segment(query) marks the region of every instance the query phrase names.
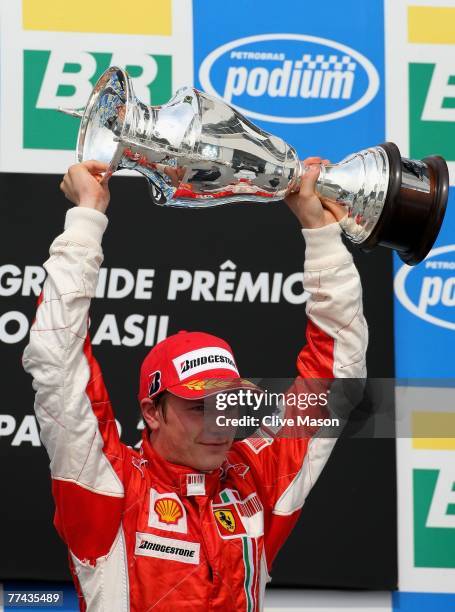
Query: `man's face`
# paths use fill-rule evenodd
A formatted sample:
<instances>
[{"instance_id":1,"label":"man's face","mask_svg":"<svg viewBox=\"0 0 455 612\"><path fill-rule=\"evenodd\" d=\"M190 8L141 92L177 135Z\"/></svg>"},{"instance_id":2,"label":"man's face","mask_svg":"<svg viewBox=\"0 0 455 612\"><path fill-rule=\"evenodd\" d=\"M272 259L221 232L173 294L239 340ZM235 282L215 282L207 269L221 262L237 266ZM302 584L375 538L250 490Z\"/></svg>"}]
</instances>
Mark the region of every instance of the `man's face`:
<instances>
[{"instance_id":1,"label":"man's face","mask_svg":"<svg viewBox=\"0 0 455 612\"><path fill-rule=\"evenodd\" d=\"M216 417L221 413L216 411L214 401L188 400L166 393L162 405L159 409L147 408L142 404L144 418L152 431L151 442L157 452L168 461L206 472L214 470L221 466L232 443L235 435L235 428L220 427L216 425Z\"/></svg>"}]
</instances>

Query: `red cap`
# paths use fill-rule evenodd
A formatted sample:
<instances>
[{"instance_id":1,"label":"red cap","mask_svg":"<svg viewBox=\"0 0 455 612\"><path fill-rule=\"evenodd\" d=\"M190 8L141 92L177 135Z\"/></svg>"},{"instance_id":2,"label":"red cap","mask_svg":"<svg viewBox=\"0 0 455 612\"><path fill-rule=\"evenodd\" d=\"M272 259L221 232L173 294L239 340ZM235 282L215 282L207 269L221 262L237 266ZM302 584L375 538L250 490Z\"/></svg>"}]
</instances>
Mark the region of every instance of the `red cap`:
<instances>
[{"instance_id":1,"label":"red cap","mask_svg":"<svg viewBox=\"0 0 455 612\"><path fill-rule=\"evenodd\" d=\"M156 344L143 361L140 372L139 401L147 397L152 398L166 390L179 397L190 400L203 398L226 389L248 388L257 390L254 384L241 378L239 374L231 348L225 341L213 335L202 332L191 332L181 331Z\"/></svg>"}]
</instances>

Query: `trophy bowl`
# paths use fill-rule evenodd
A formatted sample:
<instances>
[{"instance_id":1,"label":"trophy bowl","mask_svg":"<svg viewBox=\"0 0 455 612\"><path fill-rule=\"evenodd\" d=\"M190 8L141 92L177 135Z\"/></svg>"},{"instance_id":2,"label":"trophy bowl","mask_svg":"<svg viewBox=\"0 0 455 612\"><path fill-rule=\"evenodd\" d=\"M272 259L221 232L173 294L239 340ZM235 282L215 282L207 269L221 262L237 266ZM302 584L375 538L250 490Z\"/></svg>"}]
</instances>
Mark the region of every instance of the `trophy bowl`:
<instances>
[{"instance_id":1,"label":"trophy bowl","mask_svg":"<svg viewBox=\"0 0 455 612\"><path fill-rule=\"evenodd\" d=\"M180 88L168 103L160 106L146 105L136 98L130 77L122 68L110 67L98 80L83 112L60 110L81 118L77 147L77 161L96 159L109 164L106 179L119 169L136 170L147 178L151 198L157 205L190 208L204 208L245 201L263 203L281 200L299 188L301 179L306 170L293 147L280 138L261 129L228 104L191 87ZM402 157L397 146L390 141L350 155L337 164L321 165L316 191L321 198L343 206L347 215L339 222L347 238L366 252L379 245L395 250L405 263L413 265L423 260L433 246L442 224L448 197L449 174L445 161L440 156L429 156L422 160L410 160Z\"/></svg>"}]
</instances>

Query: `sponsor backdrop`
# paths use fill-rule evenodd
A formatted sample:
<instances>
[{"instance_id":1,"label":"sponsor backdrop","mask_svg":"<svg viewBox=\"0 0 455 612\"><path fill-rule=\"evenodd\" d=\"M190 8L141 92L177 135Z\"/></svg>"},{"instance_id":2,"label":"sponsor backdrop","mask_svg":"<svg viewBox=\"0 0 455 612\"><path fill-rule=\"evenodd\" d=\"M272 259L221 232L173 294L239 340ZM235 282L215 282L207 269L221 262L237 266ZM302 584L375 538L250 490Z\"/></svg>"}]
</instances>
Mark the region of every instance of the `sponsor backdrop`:
<instances>
[{"instance_id":1,"label":"sponsor backdrop","mask_svg":"<svg viewBox=\"0 0 455 612\"><path fill-rule=\"evenodd\" d=\"M51 527L52 507L47 462L32 409L33 395L29 378L20 370L20 360L44 275L42 267L50 241L61 231L65 202L58 190L59 177L73 161L79 121L57 112L58 107L82 108L99 74L112 63L129 69L138 97L147 104L163 104L180 85L192 84L229 102L263 128L291 142L302 157L315 153L336 161L357 150L390 139L396 141L404 153L417 157L436 152L453 161L453 100L450 65L455 20L450 3L391 1L328 0L320 5L287 0L278 14L276 2L177 0L137 1L130 15L120 0L111 0L109 13L85 0L72 6L53 0L15 0L1 5L0 36L0 208L5 232L0 249L0 349L2 353L4 399L0 424L3 496L0 579L66 579L65 550ZM105 260L92 310L91 333L126 443L136 444L142 426L135 401L138 364L153 344L180 329L201 329L227 337L233 346L243 375L282 378L293 374L293 361L303 341L305 296L301 269L303 246L296 224L283 205L240 205L205 211L164 210L151 204L143 178L121 177L113 179L110 224L105 240ZM279 557L273 575L275 585L383 589L397 587L395 448L393 440L340 440L322 478L306 504L301 521ZM417 449L398 444L400 499L400 585L403 590L450 592L455 564L445 545L453 533L453 493L448 493L454 472L451 449ZM448 217L437 248L425 263L412 271L396 263L396 355L398 376L451 376L449 346L453 333L452 212ZM356 252L356 262L361 272L371 339L368 360L370 376L394 376L392 312L392 256L381 249L368 255ZM427 524L428 510L439 493L444 524ZM418 610L417 604L398 598L393 605ZM433 536L444 530L440 545L433 547Z\"/></svg>"},{"instance_id":2,"label":"sponsor backdrop","mask_svg":"<svg viewBox=\"0 0 455 612\"><path fill-rule=\"evenodd\" d=\"M442 231L433 249L425 261L417 268L408 268L395 257L395 356L397 377L404 380L397 389L396 406L398 416L413 431L413 439L397 439L398 491L399 585L403 591L455 593L455 402L453 381L455 373L453 354L455 322L454 314L455 298L455 193L455 86L455 2L442 0L387 0L386 9L387 138L395 140L404 154L418 158L437 152L448 160L451 187L447 212ZM430 604L427 596L415 594L415 604L435 610L439 602L443 609L455 609L455 595L440 596ZM448 437L430 436L435 423L440 423ZM417 383L419 377L426 379Z\"/></svg>"},{"instance_id":3,"label":"sponsor backdrop","mask_svg":"<svg viewBox=\"0 0 455 612\"><path fill-rule=\"evenodd\" d=\"M317 9L303 13L299 2L290 2L271 28L275 4L248 2L229 8L223 2L161 2L157 13L145 3L134 4L134 19L125 18L124 4L111 1L109 18L84 0L75 10L51 0L40 3L13 1L2 7L1 24L1 209L7 232L2 243L0 333L5 393L0 426L2 465L8 465L3 484L9 504L3 508L1 578L67 578L66 552L52 526L52 505L47 461L34 417L32 383L19 366L44 274L42 267L51 240L61 231L66 202L57 189L61 175L74 159L78 120L55 112L59 106L81 108L101 71L114 62L128 67L138 96L146 103L165 102L176 88L189 82L224 96L263 126L294 143L302 157L316 152L338 161L348 153L384 139L383 6L378 2L361 8L362 23L351 20L357 3L330 3L331 20ZM138 365L153 344L180 329L201 329L227 337L233 347L242 373L247 376L293 377L297 352L304 342L306 294L302 285L303 244L297 224L284 205L241 205L203 211L167 210L151 204L143 177L113 178L109 228L104 241L105 259L91 315L91 341L102 366L125 443L137 445L142 425L136 400ZM397 586L394 440L342 440L305 508L304 516L278 559L273 574L274 585L386 589ZM393 376L392 293L392 259L390 253L378 251L369 255L355 253L364 282L366 315L371 326L370 376ZM365 28L370 21L380 27Z\"/></svg>"}]
</instances>

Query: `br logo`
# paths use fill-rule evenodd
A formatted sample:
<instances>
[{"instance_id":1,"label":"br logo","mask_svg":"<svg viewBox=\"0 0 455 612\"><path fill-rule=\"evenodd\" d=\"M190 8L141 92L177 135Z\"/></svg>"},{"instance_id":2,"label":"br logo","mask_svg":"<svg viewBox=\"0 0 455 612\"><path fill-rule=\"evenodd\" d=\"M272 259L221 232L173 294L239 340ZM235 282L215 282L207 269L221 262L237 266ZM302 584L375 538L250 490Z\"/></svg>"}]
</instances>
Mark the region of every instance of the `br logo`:
<instances>
[{"instance_id":1,"label":"br logo","mask_svg":"<svg viewBox=\"0 0 455 612\"><path fill-rule=\"evenodd\" d=\"M109 66L116 65L126 69L134 80L134 90L139 99L147 104L162 104L168 101L172 94L172 59L170 55L157 55L129 52L75 52L60 49L51 51L35 50L25 50L23 59L24 63L24 119L23 142L24 148L42 149L75 149L79 121L56 112L57 107L83 108L97 80Z\"/></svg>"},{"instance_id":2,"label":"br logo","mask_svg":"<svg viewBox=\"0 0 455 612\"><path fill-rule=\"evenodd\" d=\"M434 150L451 162L455 160L455 150L453 146L455 135L455 66L453 60L454 49L455 7L449 3L440 3L447 6L437 6L438 3L423 3L431 6L409 5L408 10L408 41L413 49L413 57L418 57L418 62L412 59L409 65L409 111L410 157L420 159Z\"/></svg>"},{"instance_id":3,"label":"br logo","mask_svg":"<svg viewBox=\"0 0 455 612\"><path fill-rule=\"evenodd\" d=\"M437 63L410 63L409 68L410 132L410 157L419 159L434 150L451 162L455 159L455 149L453 145L455 137L455 66L449 55L445 58L438 60Z\"/></svg>"},{"instance_id":4,"label":"br logo","mask_svg":"<svg viewBox=\"0 0 455 612\"><path fill-rule=\"evenodd\" d=\"M414 502L414 563L416 567L437 568L455 568L455 475L450 466L442 466L441 469L414 469L413 474Z\"/></svg>"}]
</instances>

